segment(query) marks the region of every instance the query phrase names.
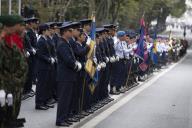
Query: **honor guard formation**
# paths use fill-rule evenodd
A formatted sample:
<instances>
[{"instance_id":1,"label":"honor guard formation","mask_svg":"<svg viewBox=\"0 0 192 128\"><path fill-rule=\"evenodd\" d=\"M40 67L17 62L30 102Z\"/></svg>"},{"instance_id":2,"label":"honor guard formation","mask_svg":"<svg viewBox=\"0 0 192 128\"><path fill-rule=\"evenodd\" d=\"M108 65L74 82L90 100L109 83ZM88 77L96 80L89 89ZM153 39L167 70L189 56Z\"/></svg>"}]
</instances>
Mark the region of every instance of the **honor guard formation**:
<instances>
[{"instance_id":1,"label":"honor guard formation","mask_svg":"<svg viewBox=\"0 0 192 128\"><path fill-rule=\"evenodd\" d=\"M69 126L76 122L93 113L114 100L110 95L118 95L127 91L133 87L139 85L139 81L145 81L149 75L174 62L176 62L186 53L188 46L186 39L180 39L172 38L171 33L168 37L159 36L155 33L146 32L142 23L139 33L133 30L121 31L115 24L106 24L96 28L95 19L83 19L79 21L55 22L40 23L40 19L33 17L24 19L16 15L0 16L1 29L0 33L0 122L2 127L16 126L21 125L24 120L17 119L20 109L21 101L35 96L35 109L38 111L45 111L52 108L57 104L56 126Z\"/></svg>"}]
</instances>

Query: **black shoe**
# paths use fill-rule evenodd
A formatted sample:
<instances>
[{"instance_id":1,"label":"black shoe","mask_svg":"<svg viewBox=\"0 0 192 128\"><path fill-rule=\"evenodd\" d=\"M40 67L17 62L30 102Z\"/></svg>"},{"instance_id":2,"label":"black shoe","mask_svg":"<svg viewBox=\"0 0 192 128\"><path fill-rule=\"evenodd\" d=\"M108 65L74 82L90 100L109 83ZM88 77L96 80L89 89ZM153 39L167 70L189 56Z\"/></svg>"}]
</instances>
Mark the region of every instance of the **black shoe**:
<instances>
[{"instance_id":1,"label":"black shoe","mask_svg":"<svg viewBox=\"0 0 192 128\"><path fill-rule=\"evenodd\" d=\"M36 105L35 109L38 110L48 110L50 108L44 105Z\"/></svg>"},{"instance_id":2,"label":"black shoe","mask_svg":"<svg viewBox=\"0 0 192 128\"><path fill-rule=\"evenodd\" d=\"M31 97L35 96L35 92L32 90L27 94Z\"/></svg>"},{"instance_id":3,"label":"black shoe","mask_svg":"<svg viewBox=\"0 0 192 128\"><path fill-rule=\"evenodd\" d=\"M50 104L46 104L45 106L47 106L49 108L54 108L54 105Z\"/></svg>"},{"instance_id":4,"label":"black shoe","mask_svg":"<svg viewBox=\"0 0 192 128\"><path fill-rule=\"evenodd\" d=\"M119 95L121 93L119 92L115 92L111 91L110 94L113 95Z\"/></svg>"},{"instance_id":5,"label":"black shoe","mask_svg":"<svg viewBox=\"0 0 192 128\"><path fill-rule=\"evenodd\" d=\"M79 120L75 118L68 118L67 121L70 122L78 122Z\"/></svg>"},{"instance_id":6,"label":"black shoe","mask_svg":"<svg viewBox=\"0 0 192 128\"><path fill-rule=\"evenodd\" d=\"M68 121L68 120L64 121L69 125L72 125L73 123Z\"/></svg>"},{"instance_id":7,"label":"black shoe","mask_svg":"<svg viewBox=\"0 0 192 128\"><path fill-rule=\"evenodd\" d=\"M98 104L94 106L95 108L99 109L104 106L102 104Z\"/></svg>"},{"instance_id":8,"label":"black shoe","mask_svg":"<svg viewBox=\"0 0 192 128\"><path fill-rule=\"evenodd\" d=\"M66 122L58 123L57 121L56 126L58 126L69 127L70 125Z\"/></svg>"},{"instance_id":9,"label":"black shoe","mask_svg":"<svg viewBox=\"0 0 192 128\"><path fill-rule=\"evenodd\" d=\"M108 100L111 101L109 102L114 101L114 99L110 97L108 97Z\"/></svg>"},{"instance_id":10,"label":"black shoe","mask_svg":"<svg viewBox=\"0 0 192 128\"><path fill-rule=\"evenodd\" d=\"M91 110L88 110L84 111L90 114L94 113L94 111L90 109Z\"/></svg>"},{"instance_id":11,"label":"black shoe","mask_svg":"<svg viewBox=\"0 0 192 128\"><path fill-rule=\"evenodd\" d=\"M120 93L124 93L127 92L123 89L124 90L119 90Z\"/></svg>"},{"instance_id":12,"label":"black shoe","mask_svg":"<svg viewBox=\"0 0 192 128\"><path fill-rule=\"evenodd\" d=\"M52 105L58 102L54 99L51 99L47 101L47 104L52 104Z\"/></svg>"},{"instance_id":13,"label":"black shoe","mask_svg":"<svg viewBox=\"0 0 192 128\"><path fill-rule=\"evenodd\" d=\"M81 119L85 117L83 114L80 114L73 116L77 118L80 119Z\"/></svg>"},{"instance_id":14,"label":"black shoe","mask_svg":"<svg viewBox=\"0 0 192 128\"><path fill-rule=\"evenodd\" d=\"M90 108L92 109L90 110L94 111L98 110L98 108L94 106Z\"/></svg>"},{"instance_id":15,"label":"black shoe","mask_svg":"<svg viewBox=\"0 0 192 128\"><path fill-rule=\"evenodd\" d=\"M21 98L21 100L25 100L29 98L30 96L27 94L23 94Z\"/></svg>"},{"instance_id":16,"label":"black shoe","mask_svg":"<svg viewBox=\"0 0 192 128\"><path fill-rule=\"evenodd\" d=\"M90 114L84 111L80 113L84 116L88 116Z\"/></svg>"}]
</instances>

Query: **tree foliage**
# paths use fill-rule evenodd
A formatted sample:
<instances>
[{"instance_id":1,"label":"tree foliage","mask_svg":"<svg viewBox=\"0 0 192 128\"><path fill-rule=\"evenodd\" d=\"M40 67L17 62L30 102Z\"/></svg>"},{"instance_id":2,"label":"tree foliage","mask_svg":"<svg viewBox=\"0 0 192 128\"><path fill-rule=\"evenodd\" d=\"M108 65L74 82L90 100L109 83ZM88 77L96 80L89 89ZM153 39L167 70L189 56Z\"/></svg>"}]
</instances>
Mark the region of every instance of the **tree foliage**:
<instances>
[{"instance_id":1,"label":"tree foliage","mask_svg":"<svg viewBox=\"0 0 192 128\"><path fill-rule=\"evenodd\" d=\"M185 0L23 0L23 7L27 7L30 9L34 9L36 14L41 18L43 22L51 20L59 21L70 20L78 20L83 18L87 18L91 16L92 12L95 12L96 16L97 24L100 25L106 23L118 23L121 28L137 28L139 25L139 20L144 13L148 27L152 21L155 20L159 21L157 26L165 26L166 17L170 14L176 17L180 17L184 13L186 9ZM16 3L17 0L12 0ZM17 4L12 4L15 5ZM16 12L18 11L13 11Z\"/></svg>"}]
</instances>

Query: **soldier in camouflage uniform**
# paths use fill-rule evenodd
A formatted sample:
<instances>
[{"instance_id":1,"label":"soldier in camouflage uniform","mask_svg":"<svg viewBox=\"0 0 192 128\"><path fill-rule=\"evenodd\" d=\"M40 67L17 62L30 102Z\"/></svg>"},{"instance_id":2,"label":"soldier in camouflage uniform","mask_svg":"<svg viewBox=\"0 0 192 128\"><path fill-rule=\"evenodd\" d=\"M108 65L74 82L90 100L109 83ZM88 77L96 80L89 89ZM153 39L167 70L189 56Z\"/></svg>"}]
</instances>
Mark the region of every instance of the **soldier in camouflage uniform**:
<instances>
[{"instance_id":1,"label":"soldier in camouflage uniform","mask_svg":"<svg viewBox=\"0 0 192 128\"><path fill-rule=\"evenodd\" d=\"M0 48L0 94L1 114L0 112L1 117L0 122L1 122L0 127L14 127L10 125L16 125L17 118L19 114L21 102L21 94L23 87L25 76L26 68L26 64L25 59L23 55L23 50L22 39L20 35L17 33L22 33L22 28L21 24L23 21L21 17L19 16L11 16L7 15L5 16L1 16L0 19L1 24L2 22L3 28L1 33Z\"/></svg>"}]
</instances>

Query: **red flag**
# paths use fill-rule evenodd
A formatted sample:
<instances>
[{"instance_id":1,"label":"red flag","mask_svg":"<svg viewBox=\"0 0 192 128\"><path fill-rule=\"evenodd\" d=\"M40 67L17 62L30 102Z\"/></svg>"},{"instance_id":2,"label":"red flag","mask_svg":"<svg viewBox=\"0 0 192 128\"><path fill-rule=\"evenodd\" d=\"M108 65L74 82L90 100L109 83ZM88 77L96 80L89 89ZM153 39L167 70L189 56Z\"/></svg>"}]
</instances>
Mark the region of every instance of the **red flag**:
<instances>
[{"instance_id":1,"label":"red flag","mask_svg":"<svg viewBox=\"0 0 192 128\"><path fill-rule=\"evenodd\" d=\"M148 66L145 62L142 62L139 66L140 68L143 72L147 70Z\"/></svg>"}]
</instances>

